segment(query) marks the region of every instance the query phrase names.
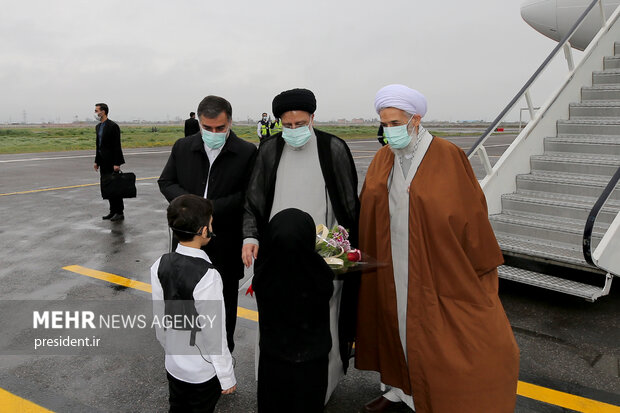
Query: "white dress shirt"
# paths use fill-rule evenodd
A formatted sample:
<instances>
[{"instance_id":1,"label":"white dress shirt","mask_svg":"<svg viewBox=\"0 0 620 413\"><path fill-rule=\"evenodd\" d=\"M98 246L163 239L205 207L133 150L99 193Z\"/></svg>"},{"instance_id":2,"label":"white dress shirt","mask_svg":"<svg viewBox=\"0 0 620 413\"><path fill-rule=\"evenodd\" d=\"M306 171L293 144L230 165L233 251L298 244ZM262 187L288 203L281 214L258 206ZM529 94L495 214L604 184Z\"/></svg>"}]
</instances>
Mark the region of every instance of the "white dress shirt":
<instances>
[{"instance_id":1,"label":"white dress shirt","mask_svg":"<svg viewBox=\"0 0 620 413\"><path fill-rule=\"evenodd\" d=\"M209 181L209 178L213 164L216 158L217 158L221 151L223 146L217 149L215 149L209 148L204 142L204 147L209 160L209 173L207 179L206 185L205 187L204 198L207 198L207 194Z\"/></svg>"}]
</instances>

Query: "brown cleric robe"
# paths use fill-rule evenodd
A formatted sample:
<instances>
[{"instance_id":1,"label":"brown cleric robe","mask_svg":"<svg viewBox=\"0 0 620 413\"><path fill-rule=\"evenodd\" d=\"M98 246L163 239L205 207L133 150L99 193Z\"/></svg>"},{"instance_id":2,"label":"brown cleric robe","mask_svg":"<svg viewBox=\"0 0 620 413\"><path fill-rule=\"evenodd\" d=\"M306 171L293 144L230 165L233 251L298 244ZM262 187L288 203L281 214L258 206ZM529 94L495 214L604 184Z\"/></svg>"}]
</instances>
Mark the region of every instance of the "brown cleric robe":
<instances>
[{"instance_id":1,"label":"brown cleric robe","mask_svg":"<svg viewBox=\"0 0 620 413\"><path fill-rule=\"evenodd\" d=\"M460 148L445 140L435 137L427 151L409 188L409 213L408 278L406 334L406 360L399 335L396 298L390 241L388 178L394 165L394 155L388 146L379 150L369 167L360 198L361 203L359 243L361 250L388 265L366 272L362 276L359 300L355 365L357 369L379 371L383 383L396 387L413 396L417 413L470 412L475 413L514 412L519 364L519 351L509 323L498 296L497 267L503 263L503 257L489 222L485 198L466 156Z\"/></svg>"}]
</instances>

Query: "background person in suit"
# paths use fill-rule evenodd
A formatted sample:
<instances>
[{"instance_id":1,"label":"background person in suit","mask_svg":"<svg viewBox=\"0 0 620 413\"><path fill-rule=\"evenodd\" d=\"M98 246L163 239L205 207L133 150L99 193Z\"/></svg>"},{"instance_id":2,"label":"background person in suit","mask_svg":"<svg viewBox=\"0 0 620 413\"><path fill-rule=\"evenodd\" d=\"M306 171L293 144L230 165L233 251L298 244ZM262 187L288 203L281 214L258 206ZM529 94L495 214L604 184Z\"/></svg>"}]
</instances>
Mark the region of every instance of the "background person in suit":
<instances>
[{"instance_id":1,"label":"background person in suit","mask_svg":"<svg viewBox=\"0 0 620 413\"><path fill-rule=\"evenodd\" d=\"M193 112L190 112L190 119L189 117L186 121L185 119L184 132L184 136L189 136L194 134L200 132L200 128L199 123L197 119L195 119L195 112L191 111Z\"/></svg>"},{"instance_id":2,"label":"background person in suit","mask_svg":"<svg viewBox=\"0 0 620 413\"><path fill-rule=\"evenodd\" d=\"M181 195L189 193L204 197L212 201L214 206L213 219L213 232L218 235L203 248L222 277L226 316L227 339L230 351L234 349L233 335L236 322L239 281L243 276L243 265L239 252L242 247L242 235L241 230L246 188L252 171L257 150L254 145L237 137L231 129L232 123L232 107L226 99L216 96L208 96L200 102L197 111L201 133L188 136L176 141L158 182L161 192L169 202Z\"/></svg>"},{"instance_id":3,"label":"background person in suit","mask_svg":"<svg viewBox=\"0 0 620 413\"><path fill-rule=\"evenodd\" d=\"M109 174L120 171L120 165L125 164L121 146L121 131L119 125L108 118L109 109L107 104L98 102L95 106L94 116L100 123L96 125L96 155L94 165L94 171L99 170L101 175ZM105 220L119 221L124 219L124 204L122 198L109 198L109 213L101 218Z\"/></svg>"}]
</instances>

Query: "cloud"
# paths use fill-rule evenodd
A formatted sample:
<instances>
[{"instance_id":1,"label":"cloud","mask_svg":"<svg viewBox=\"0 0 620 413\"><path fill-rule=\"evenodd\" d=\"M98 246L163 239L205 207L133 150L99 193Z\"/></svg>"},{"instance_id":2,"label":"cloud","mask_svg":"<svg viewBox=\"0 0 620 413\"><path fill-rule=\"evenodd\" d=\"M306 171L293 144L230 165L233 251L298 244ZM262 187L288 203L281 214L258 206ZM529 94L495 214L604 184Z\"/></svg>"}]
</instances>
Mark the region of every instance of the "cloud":
<instances>
[{"instance_id":1,"label":"cloud","mask_svg":"<svg viewBox=\"0 0 620 413\"><path fill-rule=\"evenodd\" d=\"M58 3L9 0L0 17L0 36L11 39L0 46L0 87L4 96L0 101L0 122L22 118L22 111L27 109L31 121L90 117L95 101L105 101L111 105L111 118L160 120L188 114L206 94L219 94L232 101L235 119L255 118L264 110L270 111L272 96L291 87L309 87L318 97L317 119L375 117L372 102L376 90L388 83L403 83L419 89L429 98L429 119L492 119L512 97L555 44L526 26L519 15L519 1L498 2L493 0L425 2L397 1L372 2L336 1L295 2L291 1L233 1L216 3L194 0L183 2L113 0L103 4L69 0Z\"/></svg>"}]
</instances>

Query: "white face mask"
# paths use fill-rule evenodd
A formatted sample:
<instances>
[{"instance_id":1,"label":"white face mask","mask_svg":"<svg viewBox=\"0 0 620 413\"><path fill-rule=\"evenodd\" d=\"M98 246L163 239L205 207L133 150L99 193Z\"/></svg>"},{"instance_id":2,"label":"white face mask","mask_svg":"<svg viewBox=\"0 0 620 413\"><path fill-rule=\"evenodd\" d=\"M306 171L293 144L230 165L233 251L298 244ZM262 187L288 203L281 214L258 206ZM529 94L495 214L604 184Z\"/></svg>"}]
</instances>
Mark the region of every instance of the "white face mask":
<instances>
[{"instance_id":1,"label":"white face mask","mask_svg":"<svg viewBox=\"0 0 620 413\"><path fill-rule=\"evenodd\" d=\"M95 120L100 121L101 121L102 118L101 113L98 112L94 114L94 116Z\"/></svg>"}]
</instances>

